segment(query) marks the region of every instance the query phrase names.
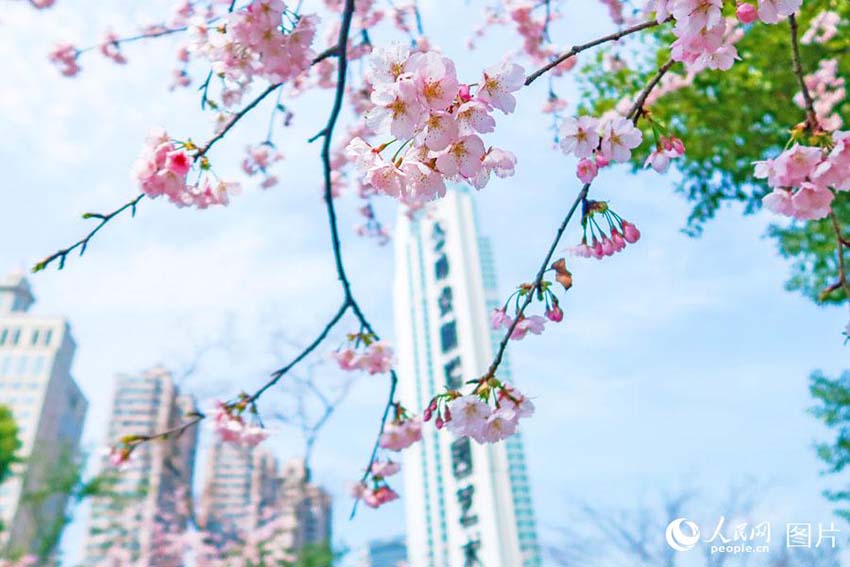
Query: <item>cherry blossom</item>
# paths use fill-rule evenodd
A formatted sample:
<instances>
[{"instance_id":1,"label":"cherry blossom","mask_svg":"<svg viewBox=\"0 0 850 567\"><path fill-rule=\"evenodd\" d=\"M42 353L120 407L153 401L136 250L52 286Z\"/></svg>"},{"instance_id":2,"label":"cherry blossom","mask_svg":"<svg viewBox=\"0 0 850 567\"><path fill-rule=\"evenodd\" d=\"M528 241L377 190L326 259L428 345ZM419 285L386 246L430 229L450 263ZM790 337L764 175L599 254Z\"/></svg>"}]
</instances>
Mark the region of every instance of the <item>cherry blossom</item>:
<instances>
[{"instance_id":1,"label":"cherry blossom","mask_svg":"<svg viewBox=\"0 0 850 567\"><path fill-rule=\"evenodd\" d=\"M385 427L379 441L380 447L394 451L400 451L421 440L422 436L420 418L408 415L402 406L396 406L393 419Z\"/></svg>"},{"instance_id":2,"label":"cherry blossom","mask_svg":"<svg viewBox=\"0 0 850 567\"><path fill-rule=\"evenodd\" d=\"M506 150L487 146L479 135L494 131L496 122L491 113L497 108L507 114L514 110L516 102L512 94L522 86L525 74L520 66L507 62L487 69L474 94L471 85L459 83L454 63L439 53L425 50L413 52L407 47L394 45L388 48L377 49L371 54L367 80L371 86L370 106L365 115L366 134L372 136L388 135L393 138L375 146L360 136L353 136L347 144L344 155L359 171L365 191L394 197L414 209L422 208L422 203L444 196L446 181L463 179L478 189L485 187L493 174L500 178L514 175L516 158Z\"/></svg>"},{"instance_id":3,"label":"cherry blossom","mask_svg":"<svg viewBox=\"0 0 850 567\"><path fill-rule=\"evenodd\" d=\"M362 370L372 375L389 372L392 368L393 363L394 351L386 342L375 340L373 335L369 333L349 334L348 341L349 345L330 354L337 362L341 369L348 371L357 370Z\"/></svg>"},{"instance_id":4,"label":"cherry blossom","mask_svg":"<svg viewBox=\"0 0 850 567\"><path fill-rule=\"evenodd\" d=\"M77 61L79 52L72 44L66 43L56 45L49 55L49 61L58 67L62 75L68 77L72 77L78 74L81 69Z\"/></svg>"},{"instance_id":5,"label":"cherry blossom","mask_svg":"<svg viewBox=\"0 0 850 567\"><path fill-rule=\"evenodd\" d=\"M425 416L428 421L435 417L436 428L446 427L455 437L468 437L479 443L497 443L515 434L520 419L532 416L534 412L534 404L516 388L493 378L485 378L478 381L470 393L464 394L456 390L452 390L434 397L429 404Z\"/></svg>"},{"instance_id":6,"label":"cherry blossom","mask_svg":"<svg viewBox=\"0 0 850 567\"><path fill-rule=\"evenodd\" d=\"M256 446L268 437L268 431L258 425L249 423L244 418L242 414L244 407L239 404L230 405L218 401L213 421L214 431L222 441L244 446Z\"/></svg>"}]
</instances>

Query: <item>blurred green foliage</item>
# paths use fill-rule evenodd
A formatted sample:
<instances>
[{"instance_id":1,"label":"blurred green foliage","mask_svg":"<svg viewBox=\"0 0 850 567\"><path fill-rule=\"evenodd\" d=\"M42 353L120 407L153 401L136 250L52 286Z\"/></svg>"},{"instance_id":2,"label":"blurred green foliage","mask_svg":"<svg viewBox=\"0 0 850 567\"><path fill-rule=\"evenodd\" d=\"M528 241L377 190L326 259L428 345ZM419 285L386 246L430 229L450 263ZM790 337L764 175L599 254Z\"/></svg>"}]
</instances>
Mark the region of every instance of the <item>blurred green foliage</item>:
<instances>
[{"instance_id":1,"label":"blurred green foliage","mask_svg":"<svg viewBox=\"0 0 850 567\"><path fill-rule=\"evenodd\" d=\"M676 189L692 206L684 231L698 236L720 208L737 202L746 215L761 209L761 199L769 190L765 183L753 178L753 162L777 156L789 141L790 129L805 119L804 111L792 100L800 89L792 68L790 27L787 21L774 25L754 24L736 45L741 59L728 71L705 71L694 76L692 85L666 94L651 106L652 120L683 139L687 147L685 158L673 161L677 170ZM622 52L622 46L614 46L600 53L580 74L581 112L599 114L614 107L622 98L640 91L662 62L669 58L669 45L673 38L669 25L649 32L620 59L622 65L610 65L611 58ZM822 297L820 292L837 281L837 259L835 234L828 220L817 222L791 222L778 218L767 234L777 240L779 252L792 262L792 274L786 285L789 290L798 291L817 302L838 303L847 299L841 289ZM845 0L807 0L799 19L801 34L807 30L813 17L825 9L833 10L842 16L838 34L826 44L801 45L801 59L806 74L814 73L823 59L838 60L839 76L850 78L850 3ZM836 198L835 209L841 225L850 232L850 206L846 192ZM835 110L844 120L844 128L850 128L850 101L846 99ZM635 170L641 169L650 149L645 142L642 151L635 152L632 164ZM641 120L646 139L652 140L655 134L649 120ZM675 65L672 72L685 76L683 65ZM734 10L732 3L727 3L727 11Z\"/></svg>"},{"instance_id":2,"label":"blurred green foliage","mask_svg":"<svg viewBox=\"0 0 850 567\"><path fill-rule=\"evenodd\" d=\"M4 405L0 405L0 484L10 475L11 467L17 460L16 454L21 447L21 443L18 437L18 427L14 419L10 408Z\"/></svg>"},{"instance_id":3,"label":"blurred green foliage","mask_svg":"<svg viewBox=\"0 0 850 567\"><path fill-rule=\"evenodd\" d=\"M817 444L817 454L827 466L827 473L834 474L842 472L850 462L850 372L845 372L838 378L832 379L819 372L815 372L810 379L810 392L817 405L810 410L813 415L837 434L833 442ZM826 491L825 496L830 500L845 506L836 512L850 522L850 510L846 507L850 499L850 489L840 491Z\"/></svg>"}]
</instances>

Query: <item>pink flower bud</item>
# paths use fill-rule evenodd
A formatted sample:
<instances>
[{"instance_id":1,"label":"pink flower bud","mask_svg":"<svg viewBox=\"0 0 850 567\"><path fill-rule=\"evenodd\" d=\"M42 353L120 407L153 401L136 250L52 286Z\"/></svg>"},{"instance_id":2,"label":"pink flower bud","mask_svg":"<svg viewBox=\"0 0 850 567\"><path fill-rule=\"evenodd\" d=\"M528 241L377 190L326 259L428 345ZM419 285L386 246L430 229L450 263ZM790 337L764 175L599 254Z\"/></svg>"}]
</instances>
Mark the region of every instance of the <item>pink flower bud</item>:
<instances>
[{"instance_id":1,"label":"pink flower bud","mask_svg":"<svg viewBox=\"0 0 850 567\"><path fill-rule=\"evenodd\" d=\"M612 231L611 239L614 246L615 252L618 252L625 248L626 243L622 235L616 229Z\"/></svg>"},{"instance_id":2,"label":"pink flower bud","mask_svg":"<svg viewBox=\"0 0 850 567\"><path fill-rule=\"evenodd\" d=\"M755 6L749 3L742 2L738 4L736 11L736 15L739 21L744 24L749 24L754 22L758 17L758 12Z\"/></svg>"},{"instance_id":3,"label":"pink flower bud","mask_svg":"<svg viewBox=\"0 0 850 567\"><path fill-rule=\"evenodd\" d=\"M430 421L430 420L432 416L432 411L430 407L424 410L423 415L423 420L426 422Z\"/></svg>"},{"instance_id":4,"label":"pink flower bud","mask_svg":"<svg viewBox=\"0 0 850 567\"><path fill-rule=\"evenodd\" d=\"M638 241L641 235L640 231L639 231L635 225L627 221L623 221L622 225L623 231L623 235L626 242L630 243L634 243Z\"/></svg>"},{"instance_id":5,"label":"pink flower bud","mask_svg":"<svg viewBox=\"0 0 850 567\"><path fill-rule=\"evenodd\" d=\"M460 99L464 102L469 102L472 98L469 85L464 84L460 86L458 95Z\"/></svg>"},{"instance_id":6,"label":"pink flower bud","mask_svg":"<svg viewBox=\"0 0 850 567\"><path fill-rule=\"evenodd\" d=\"M547 310L545 314L547 318L551 321L555 322L559 322L563 320L564 314L562 309L556 304L551 307L551 308Z\"/></svg>"},{"instance_id":7,"label":"pink flower bud","mask_svg":"<svg viewBox=\"0 0 850 567\"><path fill-rule=\"evenodd\" d=\"M601 243L602 251L605 256L611 256L615 252L613 244L611 240L607 236L603 236Z\"/></svg>"},{"instance_id":8,"label":"pink flower bud","mask_svg":"<svg viewBox=\"0 0 850 567\"><path fill-rule=\"evenodd\" d=\"M601 259L604 255L603 246L601 242L600 242L594 237L591 249L592 249L592 254L594 258Z\"/></svg>"},{"instance_id":9,"label":"pink flower bud","mask_svg":"<svg viewBox=\"0 0 850 567\"><path fill-rule=\"evenodd\" d=\"M438 430L442 429L444 422L441 416L438 416L435 421L435 425Z\"/></svg>"}]
</instances>

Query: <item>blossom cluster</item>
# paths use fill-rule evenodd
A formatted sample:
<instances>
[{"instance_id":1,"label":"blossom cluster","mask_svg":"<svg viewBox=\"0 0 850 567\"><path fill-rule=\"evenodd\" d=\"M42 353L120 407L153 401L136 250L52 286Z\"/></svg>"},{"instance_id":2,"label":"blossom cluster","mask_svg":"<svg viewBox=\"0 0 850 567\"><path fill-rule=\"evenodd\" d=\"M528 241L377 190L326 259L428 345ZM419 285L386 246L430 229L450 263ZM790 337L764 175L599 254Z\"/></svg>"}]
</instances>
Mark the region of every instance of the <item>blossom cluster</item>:
<instances>
[{"instance_id":1,"label":"blossom cluster","mask_svg":"<svg viewBox=\"0 0 850 567\"><path fill-rule=\"evenodd\" d=\"M394 353L392 348L386 342L378 340L370 333L360 333L347 335L348 345L330 354L337 362L340 368L347 371L360 370L365 371L372 375L389 372L392 368Z\"/></svg>"},{"instance_id":2,"label":"blossom cluster","mask_svg":"<svg viewBox=\"0 0 850 567\"><path fill-rule=\"evenodd\" d=\"M650 153L643 167L652 167L657 173L663 173L667 171L671 163L672 159L679 158L685 154L685 147L682 140L674 136L662 136L658 139L655 149Z\"/></svg>"},{"instance_id":3,"label":"blossom cluster","mask_svg":"<svg viewBox=\"0 0 850 567\"><path fill-rule=\"evenodd\" d=\"M831 137L823 136L823 146L804 146L795 143L791 148L782 152L777 158L759 162L755 166L755 176L767 180L768 185L774 190L763 198L764 205L773 212L803 220L813 220L823 218L829 215L834 195L831 189L839 191L850 191L850 131L835 131Z\"/></svg>"},{"instance_id":4,"label":"blossom cluster","mask_svg":"<svg viewBox=\"0 0 850 567\"><path fill-rule=\"evenodd\" d=\"M423 416L427 422L434 418L437 429L445 428L458 437L468 437L481 444L499 442L515 434L520 420L532 416L535 408L531 400L514 387L495 378L478 380L473 392L463 395L459 390L451 390L432 399Z\"/></svg>"},{"instance_id":5,"label":"blossom cluster","mask_svg":"<svg viewBox=\"0 0 850 567\"><path fill-rule=\"evenodd\" d=\"M446 180L464 180L480 190L487 184L492 174L502 177L513 176L516 159L510 152L487 146L479 135L495 131L495 121L492 115L495 108L506 114L513 112L516 102L512 93L523 86L525 75L521 66L506 63L486 69L473 94L473 86L459 83L454 62L434 51L412 52L407 47L396 45L391 48L375 50L370 60L371 108L366 117L366 125L379 135L390 135L391 140L374 147L358 136L347 145L347 156L364 176L364 183L376 193L392 196L413 206L443 196ZM394 146L395 150L391 158L382 154Z\"/></svg>"},{"instance_id":6,"label":"blossom cluster","mask_svg":"<svg viewBox=\"0 0 850 567\"><path fill-rule=\"evenodd\" d=\"M655 12L658 23L665 21L672 16L675 20L674 32L676 39L671 47L673 60L683 62L692 71L699 71L706 68L724 70L730 69L738 55L734 43L737 36L734 31L734 20L728 21L723 14L723 0L649 0L648 9ZM736 12L739 21L744 24L749 24L758 19L765 23L774 24L798 10L803 0L758 0L757 5L739 1Z\"/></svg>"},{"instance_id":7,"label":"blossom cluster","mask_svg":"<svg viewBox=\"0 0 850 567\"><path fill-rule=\"evenodd\" d=\"M270 144L264 143L254 146L248 146L246 149L246 155L242 162L242 169L248 176L253 176L259 173L263 175L263 180L260 185L262 189L266 189L275 186L278 182L278 178L269 172L269 169L272 164L283 159L283 155L279 152L275 151Z\"/></svg>"},{"instance_id":8,"label":"blossom cluster","mask_svg":"<svg viewBox=\"0 0 850 567\"><path fill-rule=\"evenodd\" d=\"M515 340L521 340L529 334L542 334L547 321L558 323L563 320L564 314L557 297L552 289L552 282L548 280L541 280L537 286L533 284L523 284L508 298L503 307L495 309L491 312L491 325L494 330L504 327L510 331L510 339ZM572 275L566 267L566 261L562 258L555 261L545 273L554 272L556 281L562 285L565 291L572 287ZM544 316L536 315L526 315L522 303L530 297L532 301L536 299L545 305ZM512 311L513 316L508 313Z\"/></svg>"},{"instance_id":9,"label":"blossom cluster","mask_svg":"<svg viewBox=\"0 0 850 567\"><path fill-rule=\"evenodd\" d=\"M599 169L613 162L627 162L631 157L631 151L642 143L642 133L631 120L620 116L612 116L603 120L590 116L579 117L569 117L563 121L560 133L560 148L566 154L572 154L578 158L577 175L582 182L589 183L597 176Z\"/></svg>"},{"instance_id":10,"label":"blossom cluster","mask_svg":"<svg viewBox=\"0 0 850 567\"><path fill-rule=\"evenodd\" d=\"M239 190L238 184L211 178L207 173L210 168L209 163L196 146L190 141L181 142L172 140L163 130L155 130L148 137L144 151L135 164L133 175L143 193L152 198L164 196L171 202L179 207L193 206L202 209L215 205L225 205L229 203L230 196ZM195 183L189 183L186 178L196 163L199 163L200 173Z\"/></svg>"},{"instance_id":11,"label":"blossom cluster","mask_svg":"<svg viewBox=\"0 0 850 567\"><path fill-rule=\"evenodd\" d=\"M838 74L838 59L824 59L819 62L817 71L804 77L804 81L813 101L813 106L819 127L828 131L835 131L843 126L843 118L835 109L846 100L846 80ZM800 92L795 95L794 100L797 106L804 109L806 104L803 94Z\"/></svg>"},{"instance_id":12,"label":"blossom cluster","mask_svg":"<svg viewBox=\"0 0 850 567\"><path fill-rule=\"evenodd\" d=\"M638 241L641 235L637 227L632 223L625 220L612 210L607 202L588 200L584 200L583 205L582 227L583 233L581 243L570 250L573 255L581 257L601 259L623 250L627 244L632 244ZM604 221L605 227L600 225L599 217Z\"/></svg>"},{"instance_id":13,"label":"blossom cluster","mask_svg":"<svg viewBox=\"0 0 850 567\"><path fill-rule=\"evenodd\" d=\"M227 404L218 401L213 421L214 431L222 441L248 447L252 447L257 445L268 437L268 431L264 428L257 424L248 422L243 415L246 407L245 403Z\"/></svg>"},{"instance_id":14,"label":"blossom cluster","mask_svg":"<svg viewBox=\"0 0 850 567\"><path fill-rule=\"evenodd\" d=\"M378 508L387 503L397 500L399 496L388 484L387 478L392 476L398 473L401 467L399 463L389 459L385 461L374 461L368 471L364 480L354 485L352 490L352 494L355 499L362 500L364 504L372 508Z\"/></svg>"},{"instance_id":15,"label":"blossom cluster","mask_svg":"<svg viewBox=\"0 0 850 567\"><path fill-rule=\"evenodd\" d=\"M422 436L422 421L418 416L412 415L400 404L393 405L393 412L392 419L385 425L379 441L380 447L393 451L400 451L421 440Z\"/></svg>"},{"instance_id":16,"label":"blossom cluster","mask_svg":"<svg viewBox=\"0 0 850 567\"><path fill-rule=\"evenodd\" d=\"M245 7L230 14L223 25L212 26L204 19L194 19L189 29L193 38L191 49L194 53L204 56L211 62L214 72L243 87L256 76L264 78L273 83L283 83L297 76L310 67L315 55L311 49L319 18L311 15L301 16L291 12L282 0L254 0Z\"/></svg>"}]
</instances>

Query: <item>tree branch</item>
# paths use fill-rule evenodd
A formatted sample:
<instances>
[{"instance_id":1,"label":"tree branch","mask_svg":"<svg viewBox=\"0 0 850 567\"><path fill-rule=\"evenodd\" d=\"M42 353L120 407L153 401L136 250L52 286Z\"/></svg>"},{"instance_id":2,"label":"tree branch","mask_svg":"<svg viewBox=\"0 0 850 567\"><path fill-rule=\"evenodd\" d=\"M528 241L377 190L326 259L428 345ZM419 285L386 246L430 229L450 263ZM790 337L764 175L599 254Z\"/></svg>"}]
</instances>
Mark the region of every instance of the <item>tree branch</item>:
<instances>
[{"instance_id":1,"label":"tree branch","mask_svg":"<svg viewBox=\"0 0 850 567\"><path fill-rule=\"evenodd\" d=\"M105 225L125 211L130 210L131 216L135 216L137 206L145 194L141 193L132 200L126 203L120 207L106 214L94 213L84 213L83 219L98 219L100 223L84 237L70 246L60 250L43 259L32 268L32 272L36 273L43 270L53 262L58 260L58 270L63 269L68 255L75 250L79 248L81 257L87 249L89 243L93 238Z\"/></svg>"},{"instance_id":2,"label":"tree branch","mask_svg":"<svg viewBox=\"0 0 850 567\"><path fill-rule=\"evenodd\" d=\"M586 198L592 183L587 183L583 187L570 206L540 266L529 293L527 293L515 317L504 336L501 340L493 361L481 380L492 378L501 364L511 336L527 308L533 300L536 291L540 289L545 274L551 262L557 247L568 225L579 206ZM657 72L640 93L626 117L632 120L636 125L642 113L644 105L649 95L673 65L673 61L669 60L659 68Z\"/></svg>"},{"instance_id":3,"label":"tree branch","mask_svg":"<svg viewBox=\"0 0 850 567\"><path fill-rule=\"evenodd\" d=\"M553 60L528 76L525 81L525 86L528 86L545 73L556 67L568 59L586 50L608 42L615 41L632 34L661 25L655 20L651 20L597 39L584 44L574 46L569 50L558 56ZM673 18L669 18L660 23L670 22Z\"/></svg>"},{"instance_id":4,"label":"tree branch","mask_svg":"<svg viewBox=\"0 0 850 567\"><path fill-rule=\"evenodd\" d=\"M792 14L789 18L789 22L791 34L793 69L801 88L806 114L806 126L810 133L816 133L819 129L819 125L814 107L814 101L806 83L801 60L798 35L799 35L798 25L795 14Z\"/></svg>"}]
</instances>

